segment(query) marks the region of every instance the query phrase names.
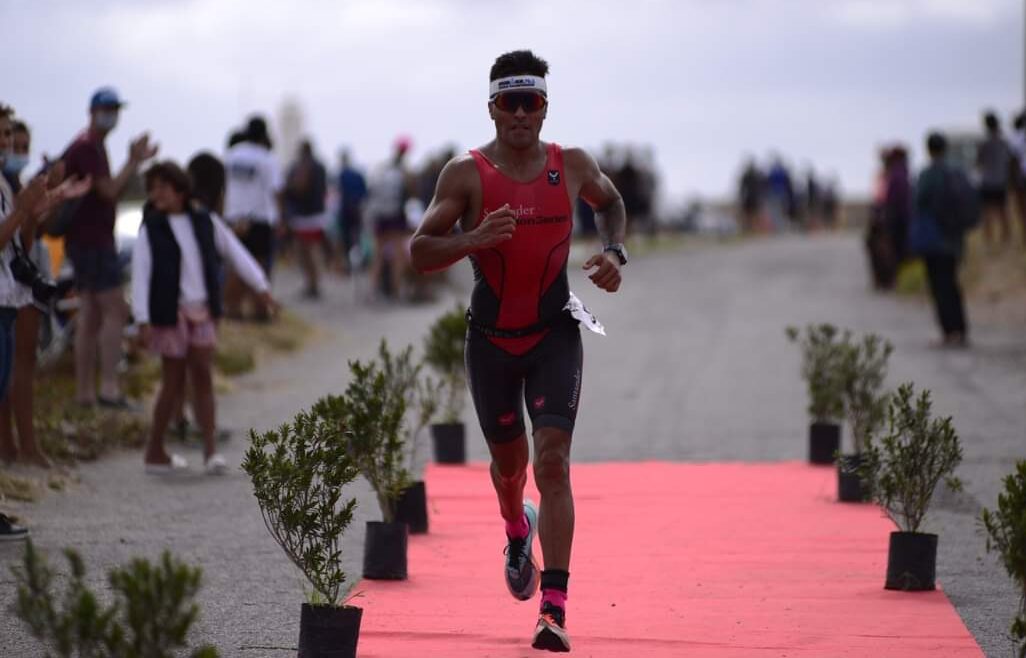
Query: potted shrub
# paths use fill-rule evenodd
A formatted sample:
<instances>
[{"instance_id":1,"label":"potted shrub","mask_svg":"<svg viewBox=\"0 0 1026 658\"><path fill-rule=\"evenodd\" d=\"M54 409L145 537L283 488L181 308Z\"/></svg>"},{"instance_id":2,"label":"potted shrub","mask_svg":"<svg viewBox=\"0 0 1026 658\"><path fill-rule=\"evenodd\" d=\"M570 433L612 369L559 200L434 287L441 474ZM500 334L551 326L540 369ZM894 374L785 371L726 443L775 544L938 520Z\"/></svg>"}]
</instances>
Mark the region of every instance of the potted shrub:
<instances>
[{"instance_id":1,"label":"potted shrub","mask_svg":"<svg viewBox=\"0 0 1026 658\"><path fill-rule=\"evenodd\" d=\"M1014 619L1011 628L1011 635L1016 644L1019 658L1026 658L1026 460L1017 462L1016 472L1004 478L1004 492L999 494L997 510L992 511L984 509L981 515L981 521L987 533L987 550L998 552L1009 575L1013 580L1021 595L1018 613Z\"/></svg>"},{"instance_id":2,"label":"potted shrub","mask_svg":"<svg viewBox=\"0 0 1026 658\"><path fill-rule=\"evenodd\" d=\"M462 421L462 415L466 399L466 378L464 360L464 348L466 337L466 309L458 304L455 308L439 317L431 327L424 346L424 361L436 371L440 378L443 392L442 422L431 425L436 463L461 464L466 462L465 437L465 427Z\"/></svg>"},{"instance_id":3,"label":"potted shrub","mask_svg":"<svg viewBox=\"0 0 1026 658\"><path fill-rule=\"evenodd\" d=\"M950 417L933 418L930 391L924 391L917 397L911 383L900 386L890 404L888 430L878 442L874 437L867 437L861 472L870 488L872 496L886 511L900 529L890 535L887 572L885 588L904 590L934 590L935 586L937 535L919 532L936 487L943 480L948 488L956 492L961 490L961 481L952 474L962 459L962 449Z\"/></svg>"},{"instance_id":4,"label":"potted shrub","mask_svg":"<svg viewBox=\"0 0 1026 658\"><path fill-rule=\"evenodd\" d=\"M887 372L888 359L893 351L891 343L874 334L868 334L858 342L842 344L841 366L843 382L843 403L845 414L853 436L854 452L850 454L842 454L838 460L838 495L841 502L860 502L865 500L869 493L863 484L859 471L864 447L868 439L877 433L886 420L890 395L883 388Z\"/></svg>"},{"instance_id":5,"label":"potted shrub","mask_svg":"<svg viewBox=\"0 0 1026 658\"><path fill-rule=\"evenodd\" d=\"M250 432L251 442L241 466L249 476L267 529L289 558L304 575L312 588L308 600L301 608L299 644L299 656L303 658L336 657L355 658L363 610L346 604L347 575L341 567L342 543L345 532L351 523L356 503L355 498L343 499L343 487L355 481L359 472L345 444L341 427L312 413L303 412L278 429L262 433Z\"/></svg>"},{"instance_id":6,"label":"potted shrub","mask_svg":"<svg viewBox=\"0 0 1026 658\"><path fill-rule=\"evenodd\" d=\"M848 341L850 335L847 331L842 336L835 326L828 324L808 325L803 336L795 326L787 328L787 335L791 341L799 343L802 351L802 376L807 384L809 401L808 412L811 420L809 434L809 462L815 464L832 464L840 448L841 427L839 422L843 415L843 385L840 363L843 343Z\"/></svg>"},{"instance_id":7,"label":"potted shrub","mask_svg":"<svg viewBox=\"0 0 1026 658\"><path fill-rule=\"evenodd\" d=\"M413 362L411 345L395 356L388 349L386 341L382 340L379 349L379 356L390 394L405 401L408 417L403 425L404 442L407 447L407 469L410 474L418 473L418 456L421 434L437 413L439 402L438 385L429 377L421 376L422 364ZM407 524L410 534L423 534L428 532L428 520L426 486L422 479L416 479L403 490L396 504L396 520Z\"/></svg>"},{"instance_id":8,"label":"potted shrub","mask_svg":"<svg viewBox=\"0 0 1026 658\"><path fill-rule=\"evenodd\" d=\"M29 628L32 636L47 645L47 656L108 656L120 658L172 658L188 647L187 634L200 613L194 600L201 584L201 571L175 559L166 550L156 565L144 559L135 559L127 566L113 569L108 576L114 600L110 606L103 606L94 592L87 587L85 566L79 554L71 549L64 550L71 571L64 593L57 595L53 592L54 573L30 540L26 545L22 566L12 569L17 586L17 598L11 609ZM204 646L188 654L194 658L216 658L219 654L212 646Z\"/></svg>"},{"instance_id":9,"label":"potted shrub","mask_svg":"<svg viewBox=\"0 0 1026 658\"><path fill-rule=\"evenodd\" d=\"M376 362L351 361L349 365L352 378L343 396L328 396L318 401L313 408L316 414L344 429L344 445L359 470L375 492L382 514L382 521L367 521L363 572L364 578L399 580L407 578L407 557L408 525L395 519L398 499L411 482L405 464L406 455L402 427L406 407L404 398L391 394L389 380Z\"/></svg>"}]
</instances>

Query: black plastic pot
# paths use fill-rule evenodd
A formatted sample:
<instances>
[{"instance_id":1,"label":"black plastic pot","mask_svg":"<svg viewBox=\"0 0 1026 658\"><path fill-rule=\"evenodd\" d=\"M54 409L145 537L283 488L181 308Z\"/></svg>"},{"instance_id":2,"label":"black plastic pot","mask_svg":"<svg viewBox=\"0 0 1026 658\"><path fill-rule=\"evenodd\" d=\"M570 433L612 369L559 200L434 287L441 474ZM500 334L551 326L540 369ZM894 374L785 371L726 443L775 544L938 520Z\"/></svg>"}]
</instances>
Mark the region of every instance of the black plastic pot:
<instances>
[{"instance_id":1,"label":"black plastic pot","mask_svg":"<svg viewBox=\"0 0 1026 658\"><path fill-rule=\"evenodd\" d=\"M298 658L355 658L356 654L362 616L362 608L348 606L340 607L327 605L317 606L302 604Z\"/></svg>"},{"instance_id":2,"label":"black plastic pot","mask_svg":"<svg viewBox=\"0 0 1026 658\"><path fill-rule=\"evenodd\" d=\"M842 455L837 464L838 472L838 497L840 502L865 502L869 497L869 489L864 484L859 472L863 459L862 454L853 454L851 455Z\"/></svg>"},{"instance_id":3,"label":"black plastic pot","mask_svg":"<svg viewBox=\"0 0 1026 658\"><path fill-rule=\"evenodd\" d=\"M431 425L431 432L434 446L435 462L442 464L464 464L466 460L465 439L465 428L463 423L444 423Z\"/></svg>"},{"instance_id":4,"label":"black plastic pot","mask_svg":"<svg viewBox=\"0 0 1026 658\"><path fill-rule=\"evenodd\" d=\"M809 438L809 460L811 464L828 465L834 463L836 455L840 448L840 439L841 429L839 424L816 422L810 425Z\"/></svg>"},{"instance_id":5,"label":"black plastic pot","mask_svg":"<svg viewBox=\"0 0 1026 658\"><path fill-rule=\"evenodd\" d=\"M936 560L938 536L934 534L901 532L892 532L890 538L885 589L911 591L927 591L936 589Z\"/></svg>"},{"instance_id":6,"label":"black plastic pot","mask_svg":"<svg viewBox=\"0 0 1026 658\"><path fill-rule=\"evenodd\" d=\"M428 518L426 488L424 481L417 481L403 491L398 501L396 511L396 521L406 523L410 534L426 534L428 530Z\"/></svg>"},{"instance_id":7,"label":"black plastic pot","mask_svg":"<svg viewBox=\"0 0 1026 658\"><path fill-rule=\"evenodd\" d=\"M408 526L402 522L393 522L367 521L366 531L363 576L368 579L379 580L407 580L407 560Z\"/></svg>"}]
</instances>

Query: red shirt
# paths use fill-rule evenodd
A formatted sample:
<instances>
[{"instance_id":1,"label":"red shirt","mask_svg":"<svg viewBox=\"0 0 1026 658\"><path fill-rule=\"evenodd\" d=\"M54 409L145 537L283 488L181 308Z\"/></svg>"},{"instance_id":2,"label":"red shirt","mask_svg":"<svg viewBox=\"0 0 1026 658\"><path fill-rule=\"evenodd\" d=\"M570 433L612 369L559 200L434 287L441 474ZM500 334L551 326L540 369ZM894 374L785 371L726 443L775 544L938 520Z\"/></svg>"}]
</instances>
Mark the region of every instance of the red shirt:
<instances>
[{"instance_id":1,"label":"red shirt","mask_svg":"<svg viewBox=\"0 0 1026 658\"><path fill-rule=\"evenodd\" d=\"M66 238L69 246L93 249L115 249L114 233L116 214L116 204L103 198L95 189L84 196L69 226ZM110 169L105 145L99 137L87 130L76 138L61 157L65 163L67 176L72 177L90 175L94 180L110 177Z\"/></svg>"},{"instance_id":2,"label":"red shirt","mask_svg":"<svg viewBox=\"0 0 1026 658\"><path fill-rule=\"evenodd\" d=\"M478 150L471 150L482 183L482 210L477 224L489 213L508 203L517 218L517 227L511 239L495 247L475 252L471 257L475 275L475 285L471 299L471 311L475 322L505 330L521 329L559 316L569 297L567 266L573 225L572 211L565 180L562 149L556 144L548 144L546 166L534 181L520 183L503 174ZM524 354L540 342L547 330L529 336L515 339L488 337L494 344L512 354Z\"/></svg>"}]
</instances>

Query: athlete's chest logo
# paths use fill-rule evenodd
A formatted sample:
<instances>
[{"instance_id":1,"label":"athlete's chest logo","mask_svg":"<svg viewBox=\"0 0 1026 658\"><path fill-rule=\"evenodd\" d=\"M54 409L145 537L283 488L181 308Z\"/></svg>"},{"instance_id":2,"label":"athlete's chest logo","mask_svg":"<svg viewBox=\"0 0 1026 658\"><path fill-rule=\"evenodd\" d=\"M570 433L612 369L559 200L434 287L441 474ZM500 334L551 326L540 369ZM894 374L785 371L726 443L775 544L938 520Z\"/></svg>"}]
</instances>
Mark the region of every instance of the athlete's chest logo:
<instances>
[{"instance_id":1,"label":"athlete's chest logo","mask_svg":"<svg viewBox=\"0 0 1026 658\"><path fill-rule=\"evenodd\" d=\"M560 184L560 172L554 169L552 170L548 170L547 175L548 183L554 186Z\"/></svg>"}]
</instances>

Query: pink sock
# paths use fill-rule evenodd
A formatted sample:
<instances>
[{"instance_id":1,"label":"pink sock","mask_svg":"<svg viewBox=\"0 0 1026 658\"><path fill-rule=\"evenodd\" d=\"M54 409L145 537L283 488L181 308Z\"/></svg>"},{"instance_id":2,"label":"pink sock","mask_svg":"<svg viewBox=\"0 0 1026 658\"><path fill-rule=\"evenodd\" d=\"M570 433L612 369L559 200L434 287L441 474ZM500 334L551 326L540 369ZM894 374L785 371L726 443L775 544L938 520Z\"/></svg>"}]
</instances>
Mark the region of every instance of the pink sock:
<instances>
[{"instance_id":1,"label":"pink sock","mask_svg":"<svg viewBox=\"0 0 1026 658\"><path fill-rule=\"evenodd\" d=\"M526 514L522 514L519 520L515 522L506 522L506 533L509 538L514 539L523 539L527 537L530 531L530 529Z\"/></svg>"},{"instance_id":2,"label":"pink sock","mask_svg":"<svg viewBox=\"0 0 1026 658\"><path fill-rule=\"evenodd\" d=\"M542 608L547 602L564 610L566 609L567 593L556 589L543 589L541 602Z\"/></svg>"}]
</instances>

